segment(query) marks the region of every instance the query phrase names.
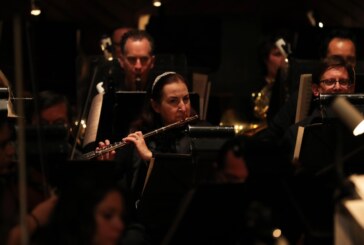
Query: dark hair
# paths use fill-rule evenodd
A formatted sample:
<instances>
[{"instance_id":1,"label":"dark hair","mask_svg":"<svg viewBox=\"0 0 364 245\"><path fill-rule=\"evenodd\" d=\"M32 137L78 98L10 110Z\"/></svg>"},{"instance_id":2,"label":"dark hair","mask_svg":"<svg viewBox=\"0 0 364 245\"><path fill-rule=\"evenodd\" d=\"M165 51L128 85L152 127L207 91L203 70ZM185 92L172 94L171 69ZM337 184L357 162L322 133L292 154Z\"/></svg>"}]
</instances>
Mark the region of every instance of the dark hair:
<instances>
[{"instance_id":1,"label":"dark hair","mask_svg":"<svg viewBox=\"0 0 364 245\"><path fill-rule=\"evenodd\" d=\"M321 61L312 76L312 82L316 84L320 84L321 77L326 71L330 69L342 67L345 68L349 76L350 81L355 84L355 72L353 67L347 62L346 62L344 58L340 56L332 56L327 58L326 58Z\"/></svg>"},{"instance_id":2,"label":"dark hair","mask_svg":"<svg viewBox=\"0 0 364 245\"><path fill-rule=\"evenodd\" d=\"M27 118L31 120L35 116L37 116L37 112L41 113L41 111L49 108L56 105L65 103L67 110L67 114L69 122L67 123L71 123L72 119L72 110L68 100L66 96L57 93L49 90L46 90L39 93L37 98L38 102L38 111L34 102L34 104L33 104L29 118Z\"/></svg>"},{"instance_id":3,"label":"dark hair","mask_svg":"<svg viewBox=\"0 0 364 245\"><path fill-rule=\"evenodd\" d=\"M327 55L329 44L334 38L336 38L348 40L352 41L355 47L357 47L356 43L356 39L355 35L348 30L346 29L331 29L329 33L328 32L324 38L323 37L323 42L321 43L319 53L320 53L320 57L321 59L325 59Z\"/></svg>"},{"instance_id":4,"label":"dark hair","mask_svg":"<svg viewBox=\"0 0 364 245\"><path fill-rule=\"evenodd\" d=\"M134 29L127 32L123 35L120 43L121 49L122 54L125 54L125 45L128 39L134 40L138 40L147 39L150 45L151 49L150 54L153 55L154 51L154 40L150 34L145 31L136 29Z\"/></svg>"},{"instance_id":5,"label":"dark hair","mask_svg":"<svg viewBox=\"0 0 364 245\"><path fill-rule=\"evenodd\" d=\"M78 181L61 192L59 196L59 200L56 206L52 217L48 226L44 230L46 237L47 244L91 244L93 237L96 232L96 228L95 211L98 204L104 199L106 195L113 191L117 191L121 196L123 200L123 204L125 207L125 201L123 193L114 182L101 179L91 179L86 178Z\"/></svg>"},{"instance_id":6,"label":"dark hair","mask_svg":"<svg viewBox=\"0 0 364 245\"><path fill-rule=\"evenodd\" d=\"M263 75L267 75L268 72L266 63L270 53L272 49L276 48L275 42L282 37L278 36L268 36L270 37L265 37L260 43L258 49L258 59L259 65L261 69Z\"/></svg>"},{"instance_id":7,"label":"dark hair","mask_svg":"<svg viewBox=\"0 0 364 245\"><path fill-rule=\"evenodd\" d=\"M160 103L162 98L164 86L178 81L184 83L188 89L188 84L184 77L177 73L173 72L166 72L157 77L152 86L148 90L143 111L141 118L136 121L136 122L132 124L132 130L150 129L154 129L162 126L162 120L159 114L154 111L151 105L150 101L152 98L154 102Z\"/></svg>"}]
</instances>

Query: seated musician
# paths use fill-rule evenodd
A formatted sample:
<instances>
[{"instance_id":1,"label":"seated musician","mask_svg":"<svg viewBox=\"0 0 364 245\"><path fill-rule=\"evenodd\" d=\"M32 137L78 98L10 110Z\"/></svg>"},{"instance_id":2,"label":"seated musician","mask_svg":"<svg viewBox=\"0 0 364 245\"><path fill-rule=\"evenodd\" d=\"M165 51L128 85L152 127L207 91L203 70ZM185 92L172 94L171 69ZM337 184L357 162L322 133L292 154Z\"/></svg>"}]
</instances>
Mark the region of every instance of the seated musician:
<instances>
[{"instance_id":1,"label":"seated musician","mask_svg":"<svg viewBox=\"0 0 364 245\"><path fill-rule=\"evenodd\" d=\"M49 90L45 90L38 94L38 108L33 107L29 116L29 120L33 126L38 124L43 126L50 125L64 125L68 131L69 155L71 155L71 148L76 144L75 157L80 156L81 152L79 144L75 140L72 133L72 126L73 112L70 104L68 98L64 95Z\"/></svg>"},{"instance_id":2,"label":"seated musician","mask_svg":"<svg viewBox=\"0 0 364 245\"><path fill-rule=\"evenodd\" d=\"M156 78L148 94L147 104L140 118L132 124L131 133L122 140L128 143L132 143L120 150L117 155L117 160L120 164L124 184L136 195L135 198L138 199L143 185L148 163L153 157L154 153L190 153L190 139L185 135L184 127L178 127L159 134L146 142L143 135L148 132L168 125L182 121L196 114L191 107L187 82L182 76L174 72L165 72ZM109 152L98 158L101 160L109 160L114 158L116 152ZM100 142L97 150L104 147L110 143L108 139L104 142Z\"/></svg>"},{"instance_id":3,"label":"seated musician","mask_svg":"<svg viewBox=\"0 0 364 245\"><path fill-rule=\"evenodd\" d=\"M342 93L354 93L355 89L355 77L354 68L341 57L339 56L335 56L323 60L319 65L312 77L312 93L314 98L317 98L320 94L327 93L335 94ZM321 121L321 113L320 109L317 105L308 117L297 123L291 126L286 132L284 138L284 144L292 153L296 141L298 126L306 126L313 123Z\"/></svg>"},{"instance_id":4,"label":"seated musician","mask_svg":"<svg viewBox=\"0 0 364 245\"><path fill-rule=\"evenodd\" d=\"M15 121L7 118L7 112L0 111L0 221L0 244L20 244L22 237L19 221L19 208L22 201L19 194L18 177L18 170L16 160L16 138ZM29 237L32 238L32 236L38 229L46 224L57 200L56 195L46 199L43 194L36 189L32 183L32 176L28 176L26 186L27 198L26 196L28 214L25 217L25 225L27 226Z\"/></svg>"},{"instance_id":5,"label":"seated musician","mask_svg":"<svg viewBox=\"0 0 364 245\"><path fill-rule=\"evenodd\" d=\"M299 214L297 217L302 217L291 221L288 225L293 232L292 234L300 234L304 239L303 243L312 244L332 244L333 240L333 228L334 226L332 217L334 216L334 194L336 191L336 183L332 181L337 178L333 172L322 172L327 166L328 159L323 159L325 148L325 140L319 140L319 137L309 138L320 142L305 142L306 152L301 152L299 161L294 163L297 170L294 177L289 185L292 189L294 204ZM334 94L343 93L354 93L355 89L355 77L354 68L350 65L341 57L327 58L320 63L312 77L312 91L313 97L317 99L317 97L324 93ZM314 124L323 122L320 108L318 102L310 115L301 121L291 126L286 132L283 141L283 145L292 157L294 150L299 126L307 127ZM312 159L321 159L325 161L305 161L301 158L308 158L307 154L312 154ZM333 159L336 152L332 152ZM304 131L305 135L310 131Z\"/></svg>"}]
</instances>

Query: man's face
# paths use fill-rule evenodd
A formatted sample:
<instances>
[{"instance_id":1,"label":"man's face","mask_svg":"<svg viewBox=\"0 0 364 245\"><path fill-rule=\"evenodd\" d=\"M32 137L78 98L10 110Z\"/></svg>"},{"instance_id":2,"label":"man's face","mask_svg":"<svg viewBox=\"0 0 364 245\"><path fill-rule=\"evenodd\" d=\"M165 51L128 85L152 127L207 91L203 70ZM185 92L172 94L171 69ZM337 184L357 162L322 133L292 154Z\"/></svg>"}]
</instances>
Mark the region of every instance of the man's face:
<instances>
[{"instance_id":1,"label":"man's face","mask_svg":"<svg viewBox=\"0 0 364 245\"><path fill-rule=\"evenodd\" d=\"M141 84L141 89L145 91L148 76L150 71L154 65L154 56L151 55L151 48L150 44L148 40L144 38L145 39L138 40L128 39L125 45L125 54L120 56L120 63L125 71L125 79L126 85L129 90L137 90L138 86L136 83L137 79Z\"/></svg>"},{"instance_id":2,"label":"man's face","mask_svg":"<svg viewBox=\"0 0 364 245\"><path fill-rule=\"evenodd\" d=\"M320 79L320 83L318 84L313 83L312 86L312 90L314 95L317 96L322 93L354 93L355 89L355 84L352 84L349 79L349 76L346 69L343 67L336 67L328 70L322 75Z\"/></svg>"},{"instance_id":3,"label":"man's face","mask_svg":"<svg viewBox=\"0 0 364 245\"><path fill-rule=\"evenodd\" d=\"M68 110L67 105L64 103L60 103L45 109L40 112L40 116L39 123L43 125L64 125L69 126ZM37 123L37 118L33 118L33 124Z\"/></svg>"},{"instance_id":4,"label":"man's face","mask_svg":"<svg viewBox=\"0 0 364 245\"><path fill-rule=\"evenodd\" d=\"M355 67L356 63L356 49L354 44L352 41L348 39L335 38L330 41L330 42L328 46L327 55L327 57L335 56L339 56L343 57L346 61L354 67Z\"/></svg>"}]
</instances>

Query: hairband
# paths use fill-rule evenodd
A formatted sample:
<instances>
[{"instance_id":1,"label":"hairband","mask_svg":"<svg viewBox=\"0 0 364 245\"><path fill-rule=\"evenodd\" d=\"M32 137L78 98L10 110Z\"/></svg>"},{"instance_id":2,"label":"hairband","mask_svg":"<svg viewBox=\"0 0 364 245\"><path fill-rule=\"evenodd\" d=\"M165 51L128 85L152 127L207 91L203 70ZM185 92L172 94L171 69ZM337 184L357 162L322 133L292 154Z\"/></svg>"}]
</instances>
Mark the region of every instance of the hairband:
<instances>
[{"instance_id":1,"label":"hairband","mask_svg":"<svg viewBox=\"0 0 364 245\"><path fill-rule=\"evenodd\" d=\"M176 74L176 72L170 71L166 72L165 72L157 76L154 81L152 85L151 92L153 92L155 86L161 78L167 75L172 74Z\"/></svg>"}]
</instances>

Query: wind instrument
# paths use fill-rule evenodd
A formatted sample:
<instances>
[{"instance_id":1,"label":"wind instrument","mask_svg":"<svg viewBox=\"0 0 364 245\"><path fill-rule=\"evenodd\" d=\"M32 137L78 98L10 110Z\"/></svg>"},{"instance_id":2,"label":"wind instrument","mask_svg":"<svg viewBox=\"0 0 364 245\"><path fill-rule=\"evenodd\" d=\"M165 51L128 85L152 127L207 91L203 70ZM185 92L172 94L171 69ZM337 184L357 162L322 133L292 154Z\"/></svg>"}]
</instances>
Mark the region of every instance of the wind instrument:
<instances>
[{"instance_id":1,"label":"wind instrument","mask_svg":"<svg viewBox=\"0 0 364 245\"><path fill-rule=\"evenodd\" d=\"M77 158L80 160L88 160L102 155L108 152L115 150L124 146L128 144L128 143L124 141L120 141L109 145L101 149L100 149L86 153ZM146 139L150 137L164 132L173 128L176 128L184 125L197 119L199 115L194 115L196 116L189 117L183 120L173 123L150 132L143 135L143 138Z\"/></svg>"}]
</instances>

